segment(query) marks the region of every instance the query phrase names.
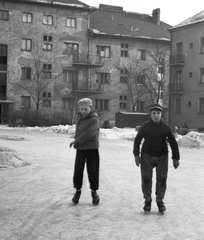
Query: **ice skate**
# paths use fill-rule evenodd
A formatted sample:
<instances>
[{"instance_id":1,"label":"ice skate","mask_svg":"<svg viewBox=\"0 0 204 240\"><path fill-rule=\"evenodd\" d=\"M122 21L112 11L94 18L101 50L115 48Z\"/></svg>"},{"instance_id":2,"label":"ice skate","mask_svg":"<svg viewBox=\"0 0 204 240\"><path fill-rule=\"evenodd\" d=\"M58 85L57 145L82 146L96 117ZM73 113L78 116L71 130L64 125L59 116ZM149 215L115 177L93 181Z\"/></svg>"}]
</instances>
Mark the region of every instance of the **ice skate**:
<instances>
[{"instance_id":1,"label":"ice skate","mask_svg":"<svg viewBox=\"0 0 204 240\"><path fill-rule=\"evenodd\" d=\"M92 198L92 202L94 205L98 205L100 200L98 195L96 191L92 190L91 193Z\"/></svg>"},{"instance_id":2,"label":"ice skate","mask_svg":"<svg viewBox=\"0 0 204 240\"><path fill-rule=\"evenodd\" d=\"M164 204L162 200L161 202L157 202L158 209L161 214L163 214L166 209L165 205Z\"/></svg>"},{"instance_id":3,"label":"ice skate","mask_svg":"<svg viewBox=\"0 0 204 240\"><path fill-rule=\"evenodd\" d=\"M145 201L145 203L143 204L145 204L143 208L143 210L146 212L144 213L149 213L151 210L151 201Z\"/></svg>"},{"instance_id":4,"label":"ice skate","mask_svg":"<svg viewBox=\"0 0 204 240\"><path fill-rule=\"evenodd\" d=\"M72 197L72 202L75 204L77 204L79 201L81 194L81 190L76 190L76 191L73 198Z\"/></svg>"}]
</instances>

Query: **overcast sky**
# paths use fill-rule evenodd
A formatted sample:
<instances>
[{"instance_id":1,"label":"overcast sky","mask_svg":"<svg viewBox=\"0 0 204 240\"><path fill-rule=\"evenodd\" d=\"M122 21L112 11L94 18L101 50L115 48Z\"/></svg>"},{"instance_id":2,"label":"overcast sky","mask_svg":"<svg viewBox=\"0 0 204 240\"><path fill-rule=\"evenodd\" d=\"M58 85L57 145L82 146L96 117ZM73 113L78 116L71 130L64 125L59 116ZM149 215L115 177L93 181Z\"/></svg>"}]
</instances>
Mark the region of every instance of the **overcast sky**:
<instances>
[{"instance_id":1,"label":"overcast sky","mask_svg":"<svg viewBox=\"0 0 204 240\"><path fill-rule=\"evenodd\" d=\"M170 25L174 26L189 18L202 11L204 11L204 1L202 0L187 1L185 0L146 0L139 1L135 0L81 0L81 2L85 2L84 3L94 7L98 7L100 3L101 4L105 4L118 6L122 6L124 11L129 11L148 14L152 14L152 10L156 8L160 8L160 20Z\"/></svg>"}]
</instances>

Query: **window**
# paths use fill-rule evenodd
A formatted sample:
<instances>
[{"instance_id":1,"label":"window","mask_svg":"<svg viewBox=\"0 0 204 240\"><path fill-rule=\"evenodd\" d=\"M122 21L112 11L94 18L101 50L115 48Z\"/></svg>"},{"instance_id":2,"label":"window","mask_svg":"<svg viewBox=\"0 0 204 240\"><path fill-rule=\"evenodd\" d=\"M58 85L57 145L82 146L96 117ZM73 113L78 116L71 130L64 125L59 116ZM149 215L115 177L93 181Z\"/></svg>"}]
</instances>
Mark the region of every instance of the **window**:
<instances>
[{"instance_id":1,"label":"window","mask_svg":"<svg viewBox=\"0 0 204 240\"><path fill-rule=\"evenodd\" d=\"M145 75L143 74L139 74L137 77L137 84L140 85L144 85L145 83Z\"/></svg>"},{"instance_id":2,"label":"window","mask_svg":"<svg viewBox=\"0 0 204 240\"><path fill-rule=\"evenodd\" d=\"M67 109L65 110L69 109L72 109L73 107L74 99L70 98L62 98L62 109Z\"/></svg>"},{"instance_id":3,"label":"window","mask_svg":"<svg viewBox=\"0 0 204 240\"><path fill-rule=\"evenodd\" d=\"M78 88L78 71L70 70L64 70L63 73L63 81L66 82L72 83L72 90L77 90Z\"/></svg>"},{"instance_id":4,"label":"window","mask_svg":"<svg viewBox=\"0 0 204 240\"><path fill-rule=\"evenodd\" d=\"M42 102L42 107L51 107L51 100L47 99L43 99Z\"/></svg>"},{"instance_id":5,"label":"window","mask_svg":"<svg viewBox=\"0 0 204 240\"><path fill-rule=\"evenodd\" d=\"M51 79L52 78L52 74L51 69L52 71L52 65L50 64L43 64L43 79Z\"/></svg>"},{"instance_id":6,"label":"window","mask_svg":"<svg viewBox=\"0 0 204 240\"><path fill-rule=\"evenodd\" d=\"M202 39L201 37L200 44L200 52L203 53L204 53L204 36Z\"/></svg>"},{"instance_id":7,"label":"window","mask_svg":"<svg viewBox=\"0 0 204 240\"><path fill-rule=\"evenodd\" d=\"M201 68L200 71L200 83L204 83L204 68Z\"/></svg>"},{"instance_id":8,"label":"window","mask_svg":"<svg viewBox=\"0 0 204 240\"><path fill-rule=\"evenodd\" d=\"M128 70L124 69L120 70L120 82L123 83L127 83L128 79Z\"/></svg>"},{"instance_id":9,"label":"window","mask_svg":"<svg viewBox=\"0 0 204 240\"><path fill-rule=\"evenodd\" d=\"M6 20L4 21L9 20L9 11L4 10L0 10L0 20Z\"/></svg>"},{"instance_id":10,"label":"window","mask_svg":"<svg viewBox=\"0 0 204 240\"><path fill-rule=\"evenodd\" d=\"M180 115L181 111L181 99L175 99L175 113L179 113Z\"/></svg>"},{"instance_id":11,"label":"window","mask_svg":"<svg viewBox=\"0 0 204 240\"><path fill-rule=\"evenodd\" d=\"M110 58L110 47L102 46L97 46L97 56L104 58Z\"/></svg>"},{"instance_id":12,"label":"window","mask_svg":"<svg viewBox=\"0 0 204 240\"><path fill-rule=\"evenodd\" d=\"M6 100L6 74L4 73L0 73L0 99L2 100Z\"/></svg>"},{"instance_id":13,"label":"window","mask_svg":"<svg viewBox=\"0 0 204 240\"><path fill-rule=\"evenodd\" d=\"M121 43L121 57L128 57L128 44L126 43Z\"/></svg>"},{"instance_id":14,"label":"window","mask_svg":"<svg viewBox=\"0 0 204 240\"><path fill-rule=\"evenodd\" d=\"M127 109L127 96L125 95L121 95L119 98L119 108L122 109Z\"/></svg>"},{"instance_id":15,"label":"window","mask_svg":"<svg viewBox=\"0 0 204 240\"><path fill-rule=\"evenodd\" d=\"M43 99L42 100L42 107L51 107L51 92L43 92L42 95Z\"/></svg>"},{"instance_id":16,"label":"window","mask_svg":"<svg viewBox=\"0 0 204 240\"><path fill-rule=\"evenodd\" d=\"M43 92L42 95L43 98L51 98L51 92Z\"/></svg>"},{"instance_id":17,"label":"window","mask_svg":"<svg viewBox=\"0 0 204 240\"><path fill-rule=\"evenodd\" d=\"M21 70L22 70L21 79L24 80L31 80L31 68L22 67Z\"/></svg>"},{"instance_id":18,"label":"window","mask_svg":"<svg viewBox=\"0 0 204 240\"><path fill-rule=\"evenodd\" d=\"M188 107L191 107L191 102L188 102Z\"/></svg>"},{"instance_id":19,"label":"window","mask_svg":"<svg viewBox=\"0 0 204 240\"><path fill-rule=\"evenodd\" d=\"M74 18L67 18L67 26L69 27L76 28L76 19Z\"/></svg>"},{"instance_id":20,"label":"window","mask_svg":"<svg viewBox=\"0 0 204 240\"><path fill-rule=\"evenodd\" d=\"M141 50L140 48L137 52L137 59L140 60L145 61L146 59L146 50Z\"/></svg>"},{"instance_id":21,"label":"window","mask_svg":"<svg viewBox=\"0 0 204 240\"><path fill-rule=\"evenodd\" d=\"M177 55L181 56L183 52L183 44L184 43L180 42L176 44L176 47Z\"/></svg>"},{"instance_id":22,"label":"window","mask_svg":"<svg viewBox=\"0 0 204 240\"><path fill-rule=\"evenodd\" d=\"M30 39L22 39L22 47L21 47L23 51L31 51L32 49L32 40Z\"/></svg>"},{"instance_id":23,"label":"window","mask_svg":"<svg viewBox=\"0 0 204 240\"><path fill-rule=\"evenodd\" d=\"M22 18L23 23L24 22L31 23L33 18L33 15L30 13L23 13Z\"/></svg>"},{"instance_id":24,"label":"window","mask_svg":"<svg viewBox=\"0 0 204 240\"><path fill-rule=\"evenodd\" d=\"M110 82L110 73L104 73L98 72L97 75L97 81L95 82L102 84L109 84Z\"/></svg>"},{"instance_id":25,"label":"window","mask_svg":"<svg viewBox=\"0 0 204 240\"><path fill-rule=\"evenodd\" d=\"M7 45L0 44L0 71L7 71Z\"/></svg>"},{"instance_id":26,"label":"window","mask_svg":"<svg viewBox=\"0 0 204 240\"><path fill-rule=\"evenodd\" d=\"M46 35L44 35L43 38L43 50L48 51L52 51L52 36Z\"/></svg>"},{"instance_id":27,"label":"window","mask_svg":"<svg viewBox=\"0 0 204 240\"><path fill-rule=\"evenodd\" d=\"M21 96L21 107L26 108L30 108L30 100L31 102L30 96Z\"/></svg>"},{"instance_id":28,"label":"window","mask_svg":"<svg viewBox=\"0 0 204 240\"><path fill-rule=\"evenodd\" d=\"M139 112L143 112L144 110L144 101L137 101L136 106L136 111Z\"/></svg>"},{"instance_id":29,"label":"window","mask_svg":"<svg viewBox=\"0 0 204 240\"><path fill-rule=\"evenodd\" d=\"M43 18L43 24L48 25L53 25L53 16L49 15L44 15Z\"/></svg>"},{"instance_id":30,"label":"window","mask_svg":"<svg viewBox=\"0 0 204 240\"><path fill-rule=\"evenodd\" d=\"M204 98L199 98L199 112L200 114L204 114Z\"/></svg>"},{"instance_id":31,"label":"window","mask_svg":"<svg viewBox=\"0 0 204 240\"><path fill-rule=\"evenodd\" d=\"M189 73L189 78L192 78L192 72Z\"/></svg>"},{"instance_id":32,"label":"window","mask_svg":"<svg viewBox=\"0 0 204 240\"><path fill-rule=\"evenodd\" d=\"M66 54L73 55L77 53L78 55L78 44L74 43L64 43L63 46L64 50L63 48L63 53Z\"/></svg>"},{"instance_id":33,"label":"window","mask_svg":"<svg viewBox=\"0 0 204 240\"><path fill-rule=\"evenodd\" d=\"M71 56L73 56L73 60L74 62L78 61L78 57L79 45L75 43L64 43L63 46L63 54L73 55Z\"/></svg>"},{"instance_id":34,"label":"window","mask_svg":"<svg viewBox=\"0 0 204 240\"><path fill-rule=\"evenodd\" d=\"M104 110L108 111L109 109L109 100L105 99L96 99L95 102L95 109L100 110Z\"/></svg>"},{"instance_id":35,"label":"window","mask_svg":"<svg viewBox=\"0 0 204 240\"><path fill-rule=\"evenodd\" d=\"M193 47L193 43L190 43L190 49L194 48Z\"/></svg>"},{"instance_id":36,"label":"window","mask_svg":"<svg viewBox=\"0 0 204 240\"><path fill-rule=\"evenodd\" d=\"M177 73L176 71L176 92L181 92L183 91L182 87L183 88L182 84L183 86L182 81L182 71L178 71Z\"/></svg>"}]
</instances>

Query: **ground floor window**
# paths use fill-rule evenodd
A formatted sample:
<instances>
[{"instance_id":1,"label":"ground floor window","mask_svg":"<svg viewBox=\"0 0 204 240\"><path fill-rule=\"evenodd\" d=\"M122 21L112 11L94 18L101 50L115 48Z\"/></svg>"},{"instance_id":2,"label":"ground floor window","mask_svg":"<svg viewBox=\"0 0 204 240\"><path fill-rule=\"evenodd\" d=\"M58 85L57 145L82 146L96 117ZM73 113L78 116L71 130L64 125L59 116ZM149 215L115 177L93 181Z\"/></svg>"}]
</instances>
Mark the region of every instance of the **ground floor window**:
<instances>
[{"instance_id":1,"label":"ground floor window","mask_svg":"<svg viewBox=\"0 0 204 240\"><path fill-rule=\"evenodd\" d=\"M26 108L30 108L31 99L30 96L21 96L21 107Z\"/></svg>"},{"instance_id":2,"label":"ground floor window","mask_svg":"<svg viewBox=\"0 0 204 240\"><path fill-rule=\"evenodd\" d=\"M96 99L95 102L95 109L100 110L104 110L108 111L109 109L109 100L105 99Z\"/></svg>"},{"instance_id":3,"label":"ground floor window","mask_svg":"<svg viewBox=\"0 0 204 240\"><path fill-rule=\"evenodd\" d=\"M204 114L204 98L199 98L199 112L200 114Z\"/></svg>"},{"instance_id":4,"label":"ground floor window","mask_svg":"<svg viewBox=\"0 0 204 240\"><path fill-rule=\"evenodd\" d=\"M70 98L62 98L62 109L67 109L67 110L72 108L74 99Z\"/></svg>"},{"instance_id":5,"label":"ground floor window","mask_svg":"<svg viewBox=\"0 0 204 240\"><path fill-rule=\"evenodd\" d=\"M125 95L120 95L119 100L119 108L122 109L127 109L127 96Z\"/></svg>"}]
</instances>

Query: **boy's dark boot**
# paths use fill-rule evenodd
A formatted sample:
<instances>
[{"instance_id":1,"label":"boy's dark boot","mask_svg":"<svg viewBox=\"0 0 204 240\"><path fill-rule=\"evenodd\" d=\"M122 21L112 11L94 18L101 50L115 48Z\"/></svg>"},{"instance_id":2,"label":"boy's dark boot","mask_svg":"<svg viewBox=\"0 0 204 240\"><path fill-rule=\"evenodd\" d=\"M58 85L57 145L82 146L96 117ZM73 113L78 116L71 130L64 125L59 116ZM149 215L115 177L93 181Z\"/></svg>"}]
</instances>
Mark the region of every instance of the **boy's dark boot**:
<instances>
[{"instance_id":1,"label":"boy's dark boot","mask_svg":"<svg viewBox=\"0 0 204 240\"><path fill-rule=\"evenodd\" d=\"M72 197L72 202L75 204L77 204L79 201L81 194L81 190L76 190L76 191L73 198Z\"/></svg>"},{"instance_id":2,"label":"boy's dark boot","mask_svg":"<svg viewBox=\"0 0 204 240\"><path fill-rule=\"evenodd\" d=\"M98 205L100 200L98 195L96 191L97 190L92 190L91 193L92 198L92 202L94 205Z\"/></svg>"},{"instance_id":3,"label":"boy's dark boot","mask_svg":"<svg viewBox=\"0 0 204 240\"><path fill-rule=\"evenodd\" d=\"M151 210L151 200L147 201L146 199L145 201L144 205L145 204L143 208L144 211L146 212L150 212Z\"/></svg>"},{"instance_id":4,"label":"boy's dark boot","mask_svg":"<svg viewBox=\"0 0 204 240\"><path fill-rule=\"evenodd\" d=\"M157 202L158 209L160 213L163 213L166 209L165 205L164 204L162 200L161 202Z\"/></svg>"}]
</instances>

